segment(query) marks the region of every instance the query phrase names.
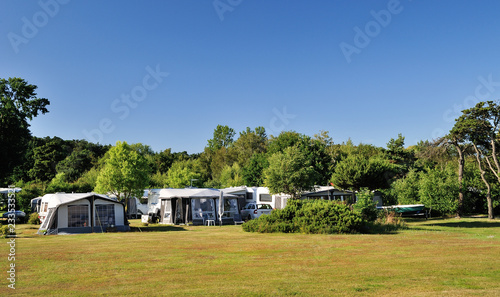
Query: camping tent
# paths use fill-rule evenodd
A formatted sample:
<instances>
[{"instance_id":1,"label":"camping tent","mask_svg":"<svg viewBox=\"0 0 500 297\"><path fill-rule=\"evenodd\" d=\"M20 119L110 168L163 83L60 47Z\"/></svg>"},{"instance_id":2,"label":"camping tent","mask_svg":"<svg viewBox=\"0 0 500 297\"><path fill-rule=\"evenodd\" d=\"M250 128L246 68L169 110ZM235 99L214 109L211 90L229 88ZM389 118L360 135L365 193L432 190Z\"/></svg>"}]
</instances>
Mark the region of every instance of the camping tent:
<instances>
[{"instance_id":1,"label":"camping tent","mask_svg":"<svg viewBox=\"0 0 500 297\"><path fill-rule=\"evenodd\" d=\"M118 231L126 231L130 230L125 215L125 209L123 204L113 200L104 195L92 193L74 193L72 194L60 193L48 194L42 197L41 210L39 214L43 221L38 233L45 234L78 233L104 232L111 228Z\"/></svg>"},{"instance_id":2,"label":"camping tent","mask_svg":"<svg viewBox=\"0 0 500 297\"><path fill-rule=\"evenodd\" d=\"M221 195L221 191L216 189L200 188L186 188L184 189L164 189L160 190L159 198L161 219L160 217L160 223L169 224L186 224L190 222L196 225L200 225L204 224L210 220L219 221L217 217L219 200ZM234 224L234 215L239 213L237 201L237 196L228 194L224 194L224 209L221 224Z\"/></svg>"}]
</instances>

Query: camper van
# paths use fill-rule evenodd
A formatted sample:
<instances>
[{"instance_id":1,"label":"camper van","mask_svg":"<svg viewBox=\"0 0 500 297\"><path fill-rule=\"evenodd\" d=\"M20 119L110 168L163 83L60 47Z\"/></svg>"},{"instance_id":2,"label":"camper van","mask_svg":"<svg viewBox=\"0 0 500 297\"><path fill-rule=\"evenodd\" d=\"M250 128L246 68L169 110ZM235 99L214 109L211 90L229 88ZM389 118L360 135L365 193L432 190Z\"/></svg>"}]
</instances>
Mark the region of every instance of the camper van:
<instances>
[{"instance_id":1,"label":"camper van","mask_svg":"<svg viewBox=\"0 0 500 297\"><path fill-rule=\"evenodd\" d=\"M251 187L242 186L238 187L233 187L222 189L225 194L230 194L238 196L242 199L240 203L240 210L247 204L252 202L262 204L266 204L270 205L272 209L281 209L285 207L286 203L290 196L285 194L270 194L269 188L265 187Z\"/></svg>"}]
</instances>

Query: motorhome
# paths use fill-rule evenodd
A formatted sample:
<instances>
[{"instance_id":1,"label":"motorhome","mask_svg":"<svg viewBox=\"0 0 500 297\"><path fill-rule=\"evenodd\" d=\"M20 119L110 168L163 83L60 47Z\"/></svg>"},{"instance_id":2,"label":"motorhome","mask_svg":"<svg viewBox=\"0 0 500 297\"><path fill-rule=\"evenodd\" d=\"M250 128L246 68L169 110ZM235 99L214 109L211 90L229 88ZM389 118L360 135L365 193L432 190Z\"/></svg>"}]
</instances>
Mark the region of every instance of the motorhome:
<instances>
[{"instance_id":1,"label":"motorhome","mask_svg":"<svg viewBox=\"0 0 500 297\"><path fill-rule=\"evenodd\" d=\"M284 194L270 194L269 188L265 187L253 187L241 186L239 187L233 187L222 189L224 193L235 195L241 198L239 201L239 208L241 209L248 203L252 202L257 203L261 203L270 205L274 209L281 209L285 207L287 201L290 197L290 195Z\"/></svg>"}]
</instances>

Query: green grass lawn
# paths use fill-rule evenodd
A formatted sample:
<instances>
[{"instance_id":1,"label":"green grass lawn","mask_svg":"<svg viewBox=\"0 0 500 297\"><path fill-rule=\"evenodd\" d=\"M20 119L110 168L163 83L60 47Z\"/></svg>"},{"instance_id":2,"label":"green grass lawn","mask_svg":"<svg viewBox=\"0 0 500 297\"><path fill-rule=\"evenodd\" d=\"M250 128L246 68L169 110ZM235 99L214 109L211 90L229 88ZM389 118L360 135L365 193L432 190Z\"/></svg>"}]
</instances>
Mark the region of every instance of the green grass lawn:
<instances>
[{"instance_id":1,"label":"green grass lawn","mask_svg":"<svg viewBox=\"0 0 500 297\"><path fill-rule=\"evenodd\" d=\"M138 220L133 220L131 225L140 227L141 232L48 236L37 236L35 228L28 225L17 225L19 236L16 240L16 291L7 288L8 250L7 239L0 239L0 263L3 274L0 278L0 296L35 296L133 295L150 296L160 295L175 296L289 296L500 296L500 220L490 221L484 219L468 218L459 220L453 219L409 220L409 228L393 234L373 235L312 235L290 234L259 234L243 232L241 226L208 227L204 226L154 226L142 227Z\"/></svg>"}]
</instances>

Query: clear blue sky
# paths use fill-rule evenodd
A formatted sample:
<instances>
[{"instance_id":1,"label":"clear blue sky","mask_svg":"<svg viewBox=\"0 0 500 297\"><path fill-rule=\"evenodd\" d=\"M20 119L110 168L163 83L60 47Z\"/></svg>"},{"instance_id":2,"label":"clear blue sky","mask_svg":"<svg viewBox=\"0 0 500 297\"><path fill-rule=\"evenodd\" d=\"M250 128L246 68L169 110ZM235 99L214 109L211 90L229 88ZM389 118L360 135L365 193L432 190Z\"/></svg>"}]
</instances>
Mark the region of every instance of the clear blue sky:
<instances>
[{"instance_id":1,"label":"clear blue sky","mask_svg":"<svg viewBox=\"0 0 500 297\"><path fill-rule=\"evenodd\" d=\"M361 142L384 147L389 140L402 132L408 146L423 140L430 140L449 131L460 111L480 100L497 100L500 96L500 1L290 1L225 0L211 1L86 1L48 0L34 1L0 0L0 77L21 77L38 86L38 96L50 99L50 112L31 121L33 136L56 136L66 139L83 139L108 144L119 140L150 145L157 152L171 147L173 151L201 152L218 124L227 125L239 132L248 127L264 126L268 134L276 135L285 130L292 130L312 136L322 130L328 130L336 143L346 142L350 137L356 145Z\"/></svg>"}]
</instances>

